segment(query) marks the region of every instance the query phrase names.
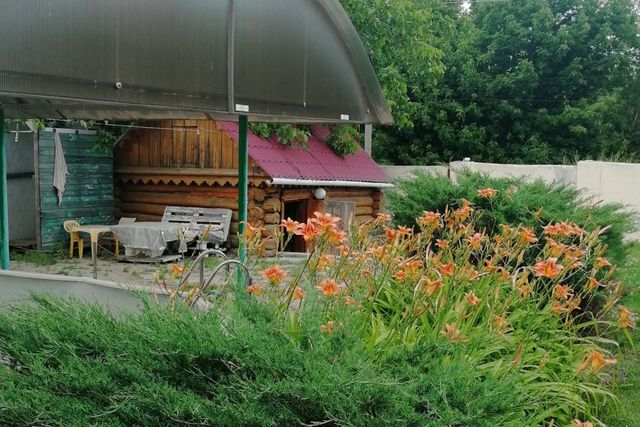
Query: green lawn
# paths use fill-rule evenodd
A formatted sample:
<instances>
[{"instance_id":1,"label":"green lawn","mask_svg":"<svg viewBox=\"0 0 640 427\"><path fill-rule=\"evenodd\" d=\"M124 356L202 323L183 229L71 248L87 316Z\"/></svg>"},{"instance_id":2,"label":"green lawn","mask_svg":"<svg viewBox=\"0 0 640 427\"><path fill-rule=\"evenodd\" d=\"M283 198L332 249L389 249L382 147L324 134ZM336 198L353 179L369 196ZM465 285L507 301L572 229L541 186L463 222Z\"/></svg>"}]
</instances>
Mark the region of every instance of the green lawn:
<instances>
[{"instance_id":1,"label":"green lawn","mask_svg":"<svg viewBox=\"0 0 640 427\"><path fill-rule=\"evenodd\" d=\"M640 331L636 328L633 333L636 351L628 343L623 343L614 381L616 394L620 397L620 407L615 409L605 420L610 427L635 427L640 425L640 352L637 351L640 347ZM640 313L640 244L636 243L630 248L629 255L625 264L619 268L618 277L625 284L626 294L622 303L635 313Z\"/></svg>"}]
</instances>

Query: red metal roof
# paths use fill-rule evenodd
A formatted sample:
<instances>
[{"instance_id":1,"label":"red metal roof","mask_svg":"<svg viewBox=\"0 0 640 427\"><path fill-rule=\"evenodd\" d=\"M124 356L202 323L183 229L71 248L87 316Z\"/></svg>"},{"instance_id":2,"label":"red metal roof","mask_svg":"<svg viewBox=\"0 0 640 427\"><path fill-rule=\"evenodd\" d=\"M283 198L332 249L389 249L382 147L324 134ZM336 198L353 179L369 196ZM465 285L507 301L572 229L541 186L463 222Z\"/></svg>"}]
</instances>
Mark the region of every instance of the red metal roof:
<instances>
[{"instance_id":1,"label":"red metal roof","mask_svg":"<svg viewBox=\"0 0 640 427\"><path fill-rule=\"evenodd\" d=\"M308 141L308 149L288 147L276 141L267 141L249 132L248 141L248 154L271 178L281 178L305 180L354 181L378 183L389 183L390 179L384 171L363 149L354 154L343 157L337 155L332 151L317 137L311 136ZM233 139L237 141L238 135L238 124L234 122L219 122L220 127Z\"/></svg>"}]
</instances>

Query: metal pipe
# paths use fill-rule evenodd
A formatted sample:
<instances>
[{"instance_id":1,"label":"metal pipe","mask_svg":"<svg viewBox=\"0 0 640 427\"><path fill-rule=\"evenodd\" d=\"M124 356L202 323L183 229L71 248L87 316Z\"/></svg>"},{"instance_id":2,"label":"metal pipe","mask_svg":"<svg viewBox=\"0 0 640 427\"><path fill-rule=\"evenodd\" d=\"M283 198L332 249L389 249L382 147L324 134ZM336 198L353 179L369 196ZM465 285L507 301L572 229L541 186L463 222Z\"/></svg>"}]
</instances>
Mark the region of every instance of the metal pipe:
<instances>
[{"instance_id":1,"label":"metal pipe","mask_svg":"<svg viewBox=\"0 0 640 427\"><path fill-rule=\"evenodd\" d=\"M370 182L362 181L339 181L317 180L310 180L287 178L273 178L267 182L272 185L281 185L304 186L336 187L361 187L384 188L394 188L396 185L389 183Z\"/></svg>"},{"instance_id":2,"label":"metal pipe","mask_svg":"<svg viewBox=\"0 0 640 427\"><path fill-rule=\"evenodd\" d=\"M193 307L196 303L203 295L207 296L211 295L217 291L212 290L208 290L213 280L216 276L219 271L224 267L226 267L228 272L230 265L236 265L237 267L238 275L240 275L240 271L244 269L245 279L245 287L247 287L251 284L252 280L248 268L242 263L238 260L225 260L217 266L209 277L206 283L203 283L203 285L198 292L191 300L189 307ZM227 283L225 280L225 286Z\"/></svg>"},{"instance_id":3,"label":"metal pipe","mask_svg":"<svg viewBox=\"0 0 640 427\"><path fill-rule=\"evenodd\" d=\"M239 238L239 259L242 264L246 259L246 241L244 233L245 225L248 215L247 211L248 199L248 117L243 115L239 117L239 125L238 148L239 155L238 188L238 218L239 224L238 228Z\"/></svg>"},{"instance_id":4,"label":"metal pipe","mask_svg":"<svg viewBox=\"0 0 640 427\"><path fill-rule=\"evenodd\" d=\"M6 160L7 154L7 150L5 132L4 109L0 105L0 216L1 220L0 229L0 246L1 268L6 271L10 268L9 249L9 235L8 212L8 199L7 176L7 164Z\"/></svg>"},{"instance_id":5,"label":"metal pipe","mask_svg":"<svg viewBox=\"0 0 640 427\"><path fill-rule=\"evenodd\" d=\"M194 261L192 265L192 269L188 270L185 276L181 280L178 285L178 289L180 289L184 283L188 280L194 267L196 267L200 263L204 266L204 258L214 254L222 258L226 261L228 259L227 255L223 252L219 250L215 249L208 249L210 250L203 251ZM202 276L200 284L201 286L204 284L204 280Z\"/></svg>"}]
</instances>

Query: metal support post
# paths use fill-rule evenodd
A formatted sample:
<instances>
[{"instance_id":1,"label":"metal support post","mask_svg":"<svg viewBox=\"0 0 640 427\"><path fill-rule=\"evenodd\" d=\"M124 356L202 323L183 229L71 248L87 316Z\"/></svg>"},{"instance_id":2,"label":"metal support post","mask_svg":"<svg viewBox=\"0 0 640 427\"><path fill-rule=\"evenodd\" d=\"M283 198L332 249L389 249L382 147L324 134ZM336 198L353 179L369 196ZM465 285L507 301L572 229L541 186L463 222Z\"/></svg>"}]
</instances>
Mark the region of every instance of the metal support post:
<instances>
[{"instance_id":1,"label":"metal support post","mask_svg":"<svg viewBox=\"0 0 640 427\"><path fill-rule=\"evenodd\" d=\"M247 211L248 201L248 118L245 116L239 116L239 132L238 141L239 163L238 196L238 216L239 224L238 228L239 236L239 258L240 262L244 263L246 259L247 242L245 236L245 223L248 217Z\"/></svg>"},{"instance_id":2,"label":"metal support post","mask_svg":"<svg viewBox=\"0 0 640 427\"><path fill-rule=\"evenodd\" d=\"M4 109L0 105L0 216L1 220L0 227L0 248L1 266L3 270L8 270L10 266L9 251L8 199L7 172L7 150L5 134L4 117Z\"/></svg>"}]
</instances>

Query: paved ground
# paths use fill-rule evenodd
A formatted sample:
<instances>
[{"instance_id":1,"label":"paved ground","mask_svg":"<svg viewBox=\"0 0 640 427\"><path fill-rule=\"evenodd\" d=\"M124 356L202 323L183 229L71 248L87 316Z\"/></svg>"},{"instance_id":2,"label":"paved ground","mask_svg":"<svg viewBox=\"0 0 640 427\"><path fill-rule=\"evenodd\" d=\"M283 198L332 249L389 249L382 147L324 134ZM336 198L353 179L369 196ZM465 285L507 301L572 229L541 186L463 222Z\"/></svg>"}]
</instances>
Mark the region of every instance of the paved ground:
<instances>
[{"instance_id":1,"label":"paved ground","mask_svg":"<svg viewBox=\"0 0 640 427\"><path fill-rule=\"evenodd\" d=\"M176 286L178 279L173 278L171 274L171 264L139 264L118 262L112 259L98 259L98 279L106 280L125 285L154 285L164 279L169 286ZM19 257L12 260L11 270L29 272L92 278L93 274L93 266L89 257L81 259L75 258L63 258L45 263L36 259L36 262L30 261L34 257ZM277 262L291 275L295 270L301 268L305 259L298 254L282 256ZM252 267L252 276L257 277L260 270L274 263L274 259L264 258L251 263ZM205 271L212 271L218 261L211 259L207 261ZM179 261L177 265L184 266L184 261ZM192 278L197 280L197 275L194 271Z\"/></svg>"}]
</instances>

